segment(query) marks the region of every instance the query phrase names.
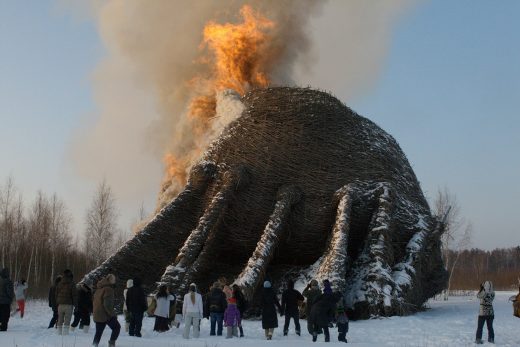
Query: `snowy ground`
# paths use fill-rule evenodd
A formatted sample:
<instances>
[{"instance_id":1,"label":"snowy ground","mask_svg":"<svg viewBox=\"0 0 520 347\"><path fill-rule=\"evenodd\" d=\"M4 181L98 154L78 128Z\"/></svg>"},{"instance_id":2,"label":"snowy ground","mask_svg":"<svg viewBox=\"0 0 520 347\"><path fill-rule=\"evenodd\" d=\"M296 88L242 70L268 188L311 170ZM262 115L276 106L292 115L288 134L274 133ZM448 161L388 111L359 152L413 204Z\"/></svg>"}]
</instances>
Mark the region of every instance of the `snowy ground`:
<instances>
[{"instance_id":1,"label":"snowy ground","mask_svg":"<svg viewBox=\"0 0 520 347\"><path fill-rule=\"evenodd\" d=\"M473 297L451 297L449 301L431 301L428 305L430 309L412 316L387 318L352 322L347 337L350 345L357 346L405 346L410 347L473 346L478 308L478 301ZM154 318L144 318L143 339L129 337L123 330L116 345L120 347L205 347L244 346L299 347L323 345L323 335L320 336L317 344L313 344L310 337L306 332L306 322L302 321L303 337L297 337L291 324L289 337L284 337L281 328L275 329L275 335L272 341L265 341L260 321L248 321L244 323L245 338L227 340L221 337L209 337L209 323L206 319L202 321L201 338L197 339L184 340L181 335L182 328L159 334L152 331ZM51 313L44 303L31 300L26 307L26 317L22 320L19 316L11 318L8 332L0 332L0 347L55 347L90 346L95 332L92 328L88 334L78 331L66 337L56 336L54 329L46 329ZM497 346L520 346L520 320L512 315L512 308L507 298L515 293L499 292L495 300L495 333ZM100 345L106 347L110 331L107 327ZM332 342L337 345L337 329L332 329ZM486 328L483 339L487 340ZM279 325L283 324L282 318L279 318ZM118 318L123 326L123 318ZM491 346L486 341L485 345Z\"/></svg>"}]
</instances>

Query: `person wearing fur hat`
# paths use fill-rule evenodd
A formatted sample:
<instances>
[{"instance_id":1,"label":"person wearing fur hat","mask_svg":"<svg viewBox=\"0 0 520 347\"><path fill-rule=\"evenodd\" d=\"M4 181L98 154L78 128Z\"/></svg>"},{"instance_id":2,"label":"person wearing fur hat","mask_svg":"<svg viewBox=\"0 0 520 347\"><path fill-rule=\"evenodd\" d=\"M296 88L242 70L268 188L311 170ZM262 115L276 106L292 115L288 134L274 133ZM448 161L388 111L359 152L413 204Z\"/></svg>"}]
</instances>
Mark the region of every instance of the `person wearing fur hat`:
<instances>
[{"instance_id":1,"label":"person wearing fur hat","mask_svg":"<svg viewBox=\"0 0 520 347\"><path fill-rule=\"evenodd\" d=\"M70 270L66 269L63 273L61 281L56 285L56 302L58 309L58 314L57 331L59 335L68 335L73 312L73 308L77 306L77 294L76 285L73 280L73 274Z\"/></svg>"},{"instance_id":2,"label":"person wearing fur hat","mask_svg":"<svg viewBox=\"0 0 520 347\"><path fill-rule=\"evenodd\" d=\"M227 333L226 338L238 337L238 327L241 323L241 316L237 306L237 299L234 297L232 297L227 300L227 307L224 313L224 324L227 328Z\"/></svg>"},{"instance_id":3,"label":"person wearing fur hat","mask_svg":"<svg viewBox=\"0 0 520 347\"><path fill-rule=\"evenodd\" d=\"M188 339L191 327L193 325L193 337L198 338L200 334L200 321L203 316L203 307L202 296L197 292L197 288L195 284L191 283L189 287L189 291L184 297L182 314L183 314L185 325L183 334L183 338Z\"/></svg>"},{"instance_id":4,"label":"person wearing fur hat","mask_svg":"<svg viewBox=\"0 0 520 347\"><path fill-rule=\"evenodd\" d=\"M92 297L92 293L90 288L85 284L77 284L78 302L77 307L75 308L73 324L72 322L71 327L72 332L79 325L79 329L83 329L84 333L88 333L89 328L90 324L90 315L93 309Z\"/></svg>"},{"instance_id":5,"label":"person wearing fur hat","mask_svg":"<svg viewBox=\"0 0 520 347\"><path fill-rule=\"evenodd\" d=\"M493 305L492 305L495 295L492 282L490 281L486 281L481 285L477 296L480 300L479 314L478 319L478 324L476 333L476 337L475 344L483 344L482 337L484 323L486 323L488 331L488 342L494 343L494 331L493 327L494 313Z\"/></svg>"},{"instance_id":6,"label":"person wearing fur hat","mask_svg":"<svg viewBox=\"0 0 520 347\"><path fill-rule=\"evenodd\" d=\"M109 347L115 347L115 343L119 335L121 327L117 319L117 316L114 309L115 296L114 289L116 282L116 278L114 274L110 274L98 281L94 295L93 304L93 319L96 326L96 330L93 342L93 347L98 347L100 341L105 328L108 324L112 331L108 344Z\"/></svg>"},{"instance_id":7,"label":"person wearing fur hat","mask_svg":"<svg viewBox=\"0 0 520 347\"><path fill-rule=\"evenodd\" d=\"M313 329L310 324L310 320L309 319L312 306L316 300L321 294L321 291L317 280L313 279L308 284L304 290L302 294L306 299L305 314L307 321L307 327L309 334L313 335Z\"/></svg>"},{"instance_id":8,"label":"person wearing fur hat","mask_svg":"<svg viewBox=\"0 0 520 347\"><path fill-rule=\"evenodd\" d=\"M125 320L125 332L129 332L129 327L131 319L131 314L127 308L126 301L128 289L132 288L133 286L133 279L128 279L126 283L126 287L123 291L123 295L124 299L123 304L123 313Z\"/></svg>"},{"instance_id":9,"label":"person wearing fur hat","mask_svg":"<svg viewBox=\"0 0 520 347\"><path fill-rule=\"evenodd\" d=\"M271 340L274 332L274 329L278 327L278 322L276 308L281 312L282 309L281 306L269 280L266 280L263 285L262 300L261 307L262 305L262 328L264 329L266 338L267 340Z\"/></svg>"},{"instance_id":10,"label":"person wearing fur hat","mask_svg":"<svg viewBox=\"0 0 520 347\"><path fill-rule=\"evenodd\" d=\"M125 304L129 313L130 318L129 329L129 335L132 336L141 337L141 330L144 313L148 306L147 307L146 295L142 287L140 278L133 278L132 285L127 291L125 299Z\"/></svg>"}]
</instances>

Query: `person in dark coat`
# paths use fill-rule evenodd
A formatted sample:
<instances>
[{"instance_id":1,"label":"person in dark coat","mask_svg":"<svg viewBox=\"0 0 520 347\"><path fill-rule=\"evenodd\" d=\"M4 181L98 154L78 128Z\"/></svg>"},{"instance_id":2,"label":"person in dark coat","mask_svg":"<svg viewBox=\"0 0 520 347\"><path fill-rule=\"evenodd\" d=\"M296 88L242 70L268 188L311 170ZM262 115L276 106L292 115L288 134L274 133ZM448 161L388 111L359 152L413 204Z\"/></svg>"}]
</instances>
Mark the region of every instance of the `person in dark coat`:
<instances>
[{"instance_id":1,"label":"person in dark coat","mask_svg":"<svg viewBox=\"0 0 520 347\"><path fill-rule=\"evenodd\" d=\"M54 281L54 285L51 286L49 290L48 303L49 307L53 310L53 315L49 324L48 328L52 328L55 327L58 319L58 310L56 300L56 287L63 277L61 275L56 277Z\"/></svg>"},{"instance_id":2,"label":"person in dark coat","mask_svg":"<svg viewBox=\"0 0 520 347\"><path fill-rule=\"evenodd\" d=\"M266 280L263 285L262 302L262 327L265 331L265 335L267 340L271 340L273 335L274 329L278 327L278 322L276 308L277 307L280 313L282 309L275 292L272 288L270 281Z\"/></svg>"},{"instance_id":3,"label":"person in dark coat","mask_svg":"<svg viewBox=\"0 0 520 347\"><path fill-rule=\"evenodd\" d=\"M243 318L245 312L247 308L247 302L243 294L238 285L234 284L232 287L233 291L233 297L236 298L237 302L237 307L240 313L240 317ZM240 337L244 337L243 328L241 322L242 324L242 319L240 321L239 329L240 333Z\"/></svg>"},{"instance_id":4,"label":"person in dark coat","mask_svg":"<svg viewBox=\"0 0 520 347\"><path fill-rule=\"evenodd\" d=\"M223 330L223 325L224 313L227 307L227 303L226 296L222 289L222 284L218 281L213 284L213 285L210 291L207 295L205 305L206 303L206 307L205 311L209 312L210 320L210 336L215 336L215 328L217 327L216 336L222 336Z\"/></svg>"},{"instance_id":5,"label":"person in dark coat","mask_svg":"<svg viewBox=\"0 0 520 347\"><path fill-rule=\"evenodd\" d=\"M144 313L147 309L146 295L142 287L141 278L133 278L133 286L128 289L126 295L126 305L127 309L130 314L129 335L131 336L142 337L141 330Z\"/></svg>"},{"instance_id":6,"label":"person in dark coat","mask_svg":"<svg viewBox=\"0 0 520 347\"><path fill-rule=\"evenodd\" d=\"M90 324L90 316L93 310L92 293L91 289L87 285L83 284L77 285L78 301L77 306L74 312L74 319L71 325L71 332L79 325L79 329L83 329L84 333L88 333Z\"/></svg>"},{"instance_id":7,"label":"person in dark coat","mask_svg":"<svg viewBox=\"0 0 520 347\"><path fill-rule=\"evenodd\" d=\"M338 330L338 341L347 343L346 335L349 329L349 321L348 316L346 310L346 305L345 300L342 294L338 292L338 295L340 298L337 303L336 310L336 322Z\"/></svg>"},{"instance_id":8,"label":"person in dark coat","mask_svg":"<svg viewBox=\"0 0 520 347\"><path fill-rule=\"evenodd\" d=\"M299 302L303 302L304 298L300 292L294 289L294 281L289 280L287 285L287 289L282 293L282 312L285 316L284 332L284 336L287 336L289 328L290 320L292 317L294 321L296 334L300 336L301 332L299 320Z\"/></svg>"},{"instance_id":9,"label":"person in dark coat","mask_svg":"<svg viewBox=\"0 0 520 347\"><path fill-rule=\"evenodd\" d=\"M310 316L308 317L313 333L313 342L316 342L319 330L322 329L325 336L325 342L330 342L329 324L331 323L336 311L336 304L339 297L333 294L329 283L326 279L324 283L324 293L317 298L312 306Z\"/></svg>"},{"instance_id":10,"label":"person in dark coat","mask_svg":"<svg viewBox=\"0 0 520 347\"><path fill-rule=\"evenodd\" d=\"M0 271L0 331L6 331L8 327L9 318L10 318L11 305L15 297L14 289L14 285L9 276L9 271L6 267Z\"/></svg>"},{"instance_id":11,"label":"person in dark coat","mask_svg":"<svg viewBox=\"0 0 520 347\"><path fill-rule=\"evenodd\" d=\"M309 320L311 309L313 304L316 300L322 293L319 287L318 281L312 279L311 281L304 290L302 294L306 299L305 314L307 321L307 327L309 334L313 335L313 329L310 324L310 320Z\"/></svg>"}]
</instances>

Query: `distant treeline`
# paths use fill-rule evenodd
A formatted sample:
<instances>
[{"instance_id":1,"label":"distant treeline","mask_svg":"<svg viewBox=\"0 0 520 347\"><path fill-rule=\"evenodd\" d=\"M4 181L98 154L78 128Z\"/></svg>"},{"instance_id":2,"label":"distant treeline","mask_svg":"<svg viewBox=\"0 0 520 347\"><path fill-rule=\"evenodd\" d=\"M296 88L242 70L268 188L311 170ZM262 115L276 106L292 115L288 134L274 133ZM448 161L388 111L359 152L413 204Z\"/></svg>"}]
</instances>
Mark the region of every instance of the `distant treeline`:
<instances>
[{"instance_id":1,"label":"distant treeline","mask_svg":"<svg viewBox=\"0 0 520 347\"><path fill-rule=\"evenodd\" d=\"M520 275L520 246L515 247L488 251L478 249L473 249L460 251L456 265L454 269L451 290L475 290L479 288L480 283L490 279L497 290L518 290L518 279ZM455 258L457 255L454 251L451 257Z\"/></svg>"},{"instance_id":2,"label":"distant treeline","mask_svg":"<svg viewBox=\"0 0 520 347\"><path fill-rule=\"evenodd\" d=\"M78 281L88 272L102 262L129 237L124 233L117 227L117 215L113 197L107 184L103 181L93 195L92 204L86 212L85 229L76 234L72 232L72 217L64 201L55 194L49 195L39 191L32 202L26 204L21 193L14 184L12 178L8 178L4 184L0 184L0 268L8 268L12 281L26 279L28 286L28 297L46 298L50 287L56 277L68 268L74 273L74 279Z\"/></svg>"}]
</instances>

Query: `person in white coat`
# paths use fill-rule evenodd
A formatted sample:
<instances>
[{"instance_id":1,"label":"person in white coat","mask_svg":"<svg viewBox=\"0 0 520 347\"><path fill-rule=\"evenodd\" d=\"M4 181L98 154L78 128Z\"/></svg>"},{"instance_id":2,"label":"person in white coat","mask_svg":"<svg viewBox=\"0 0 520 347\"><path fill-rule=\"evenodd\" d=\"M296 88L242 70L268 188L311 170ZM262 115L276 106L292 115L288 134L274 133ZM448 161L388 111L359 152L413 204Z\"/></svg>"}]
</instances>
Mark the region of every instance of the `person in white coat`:
<instances>
[{"instance_id":1,"label":"person in white coat","mask_svg":"<svg viewBox=\"0 0 520 347\"><path fill-rule=\"evenodd\" d=\"M198 338L200 334L200 321L203 316L203 304L202 297L197 291L197 286L193 283L189 287L189 291L184 297L182 314L184 319L185 325L183 335L185 339L189 338L190 329L193 324L193 337Z\"/></svg>"}]
</instances>

